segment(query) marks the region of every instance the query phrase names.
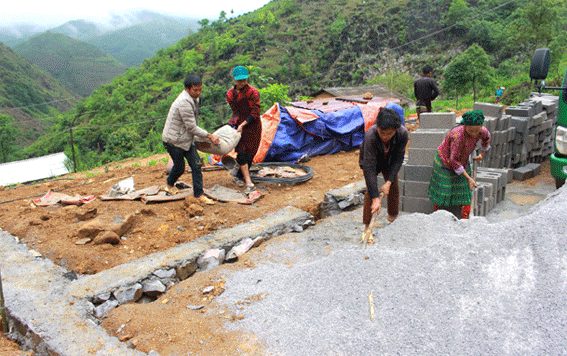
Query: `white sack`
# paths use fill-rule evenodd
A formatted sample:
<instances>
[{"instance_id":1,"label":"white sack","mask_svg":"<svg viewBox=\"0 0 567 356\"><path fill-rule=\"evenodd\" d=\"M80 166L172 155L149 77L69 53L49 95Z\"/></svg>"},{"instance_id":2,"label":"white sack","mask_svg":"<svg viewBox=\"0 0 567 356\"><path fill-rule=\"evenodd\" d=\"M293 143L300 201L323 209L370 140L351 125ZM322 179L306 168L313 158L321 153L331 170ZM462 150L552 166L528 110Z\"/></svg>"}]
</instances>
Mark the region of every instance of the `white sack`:
<instances>
[{"instance_id":1,"label":"white sack","mask_svg":"<svg viewBox=\"0 0 567 356\"><path fill-rule=\"evenodd\" d=\"M195 139L195 145L198 150L202 152L218 155L225 155L231 152L236 146L240 140L241 134L234 129L228 125L224 125L212 134L217 136L220 141L218 145L214 145L210 140L204 139L197 137Z\"/></svg>"}]
</instances>

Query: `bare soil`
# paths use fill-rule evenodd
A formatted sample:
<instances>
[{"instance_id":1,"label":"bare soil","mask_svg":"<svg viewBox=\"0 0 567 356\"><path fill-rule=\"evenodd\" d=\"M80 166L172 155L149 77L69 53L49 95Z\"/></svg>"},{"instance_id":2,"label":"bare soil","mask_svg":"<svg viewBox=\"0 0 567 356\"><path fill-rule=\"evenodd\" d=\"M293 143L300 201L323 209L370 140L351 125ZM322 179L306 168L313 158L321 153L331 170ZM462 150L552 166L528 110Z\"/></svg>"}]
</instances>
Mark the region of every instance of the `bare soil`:
<instances>
[{"instance_id":1,"label":"bare soil","mask_svg":"<svg viewBox=\"0 0 567 356\"><path fill-rule=\"evenodd\" d=\"M166 166L162 160L167 158L166 154L109 165L107 171L103 168L65 176L60 180L30 185L26 185L0 191L0 227L18 238L23 243L65 268L80 274L94 274L113 267L196 239L204 235L273 213L290 205L319 216L319 207L327 191L364 179L358 164L358 149L329 156L314 157L307 164L315 170L315 176L307 182L295 185L259 183L256 188L264 195L252 205L217 202L213 205L203 205L192 197L179 201L146 204L141 201L104 201L97 199L81 206L69 205L64 206L36 207L31 200L50 191L57 191L73 196L104 195L112 185L126 178L133 177L136 190L156 185L164 185L166 180ZM83 245L76 244L83 238L94 237L91 231L79 230L97 219L103 229L114 225L132 215L134 223L127 227L122 239L116 244L90 242ZM239 190L229 173L224 170L203 171L205 188L211 188L216 184ZM187 172L180 179L191 185L191 175ZM202 214L194 204L202 206Z\"/></svg>"}]
</instances>

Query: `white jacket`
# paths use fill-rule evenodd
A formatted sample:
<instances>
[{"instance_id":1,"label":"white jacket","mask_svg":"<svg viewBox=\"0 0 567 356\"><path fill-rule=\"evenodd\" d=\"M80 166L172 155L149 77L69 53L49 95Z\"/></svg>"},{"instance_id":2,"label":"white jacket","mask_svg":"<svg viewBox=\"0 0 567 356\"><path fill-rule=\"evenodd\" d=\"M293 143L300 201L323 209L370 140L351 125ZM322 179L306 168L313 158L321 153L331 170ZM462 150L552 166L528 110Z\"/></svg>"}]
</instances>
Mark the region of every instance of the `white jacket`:
<instances>
[{"instance_id":1,"label":"white jacket","mask_svg":"<svg viewBox=\"0 0 567 356\"><path fill-rule=\"evenodd\" d=\"M207 131L197 126L198 112L198 103L199 99L193 99L186 90L184 90L176 99L171 106L166 121L162 134L162 141L182 149L188 151L193 143L194 136L198 136L204 138L208 135Z\"/></svg>"}]
</instances>

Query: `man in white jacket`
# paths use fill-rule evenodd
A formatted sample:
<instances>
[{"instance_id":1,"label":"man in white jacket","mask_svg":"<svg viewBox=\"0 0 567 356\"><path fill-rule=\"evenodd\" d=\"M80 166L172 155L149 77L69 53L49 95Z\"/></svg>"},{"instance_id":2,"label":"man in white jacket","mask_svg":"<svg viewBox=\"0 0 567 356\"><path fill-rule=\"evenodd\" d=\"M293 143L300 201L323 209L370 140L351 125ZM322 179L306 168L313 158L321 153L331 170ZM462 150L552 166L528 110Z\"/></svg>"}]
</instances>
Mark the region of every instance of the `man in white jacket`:
<instances>
[{"instance_id":1,"label":"man in white jacket","mask_svg":"<svg viewBox=\"0 0 567 356\"><path fill-rule=\"evenodd\" d=\"M185 170L185 163L184 159L186 159L191 169L194 196L202 202L206 204L214 204L213 201L205 196L203 190L203 180L201 168L201 161L193 141L195 136L197 136L208 139L215 145L219 144L219 138L216 136L197 126L199 97L202 91L202 82L200 77L196 75L188 75L184 82L185 88L173 103L170 108L162 134L162 141L173 162L173 166L167 178L167 184L166 191L172 194L178 193L174 185Z\"/></svg>"}]
</instances>

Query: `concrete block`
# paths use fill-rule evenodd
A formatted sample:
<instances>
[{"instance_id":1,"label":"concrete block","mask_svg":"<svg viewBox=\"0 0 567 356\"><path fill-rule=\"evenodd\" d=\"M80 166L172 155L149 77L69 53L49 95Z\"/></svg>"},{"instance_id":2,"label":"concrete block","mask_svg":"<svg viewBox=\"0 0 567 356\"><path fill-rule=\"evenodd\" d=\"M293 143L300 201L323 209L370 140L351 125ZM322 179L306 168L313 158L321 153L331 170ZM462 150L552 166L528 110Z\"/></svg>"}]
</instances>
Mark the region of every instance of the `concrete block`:
<instances>
[{"instance_id":1,"label":"concrete block","mask_svg":"<svg viewBox=\"0 0 567 356\"><path fill-rule=\"evenodd\" d=\"M502 174L490 172L477 172L476 182L482 182L489 183L493 184L494 190L492 191L492 195L495 199L499 188L500 188L505 185L504 183L504 179L502 176Z\"/></svg>"},{"instance_id":2,"label":"concrete block","mask_svg":"<svg viewBox=\"0 0 567 356\"><path fill-rule=\"evenodd\" d=\"M518 105L524 107L524 106L528 107L532 107L534 111L534 115L542 111L543 111L543 106L541 100L535 100L531 98L528 98Z\"/></svg>"},{"instance_id":3,"label":"concrete block","mask_svg":"<svg viewBox=\"0 0 567 356\"><path fill-rule=\"evenodd\" d=\"M510 142L514 141L516 131L515 127L512 127L510 126L507 131L508 135L507 138L507 142ZM511 120L510 121L511 123Z\"/></svg>"},{"instance_id":4,"label":"concrete block","mask_svg":"<svg viewBox=\"0 0 567 356\"><path fill-rule=\"evenodd\" d=\"M500 174L505 178L505 182L508 183L512 183L514 178L513 177L513 172L511 169L503 168L490 168L480 167L482 168L478 168L478 172L483 172L496 173Z\"/></svg>"},{"instance_id":5,"label":"concrete block","mask_svg":"<svg viewBox=\"0 0 567 356\"><path fill-rule=\"evenodd\" d=\"M420 128L425 129L453 129L456 125L456 113L422 113L420 116Z\"/></svg>"},{"instance_id":6,"label":"concrete block","mask_svg":"<svg viewBox=\"0 0 567 356\"><path fill-rule=\"evenodd\" d=\"M433 168L432 166L414 165L408 164L405 166L404 177L404 181L414 181L429 182L431 178Z\"/></svg>"},{"instance_id":7,"label":"concrete block","mask_svg":"<svg viewBox=\"0 0 567 356\"><path fill-rule=\"evenodd\" d=\"M534 177L534 173L533 169L530 169L525 166L521 167L515 168L513 171L514 176L514 180L523 181L527 179Z\"/></svg>"},{"instance_id":8,"label":"concrete block","mask_svg":"<svg viewBox=\"0 0 567 356\"><path fill-rule=\"evenodd\" d=\"M533 171L533 175L536 176L540 174L541 172L541 164L531 163L527 165L526 164L526 169L527 168Z\"/></svg>"},{"instance_id":9,"label":"concrete block","mask_svg":"<svg viewBox=\"0 0 567 356\"><path fill-rule=\"evenodd\" d=\"M409 157L408 164L413 165L429 166L433 166L434 160L437 153L437 148L425 149L427 148L416 148L410 147L408 150Z\"/></svg>"},{"instance_id":10,"label":"concrete block","mask_svg":"<svg viewBox=\"0 0 567 356\"><path fill-rule=\"evenodd\" d=\"M506 140L504 140L504 136L502 132L500 131L493 131L495 132L491 132L491 145L498 145L502 144L506 142Z\"/></svg>"},{"instance_id":11,"label":"concrete block","mask_svg":"<svg viewBox=\"0 0 567 356\"><path fill-rule=\"evenodd\" d=\"M404 196L402 199L402 211L411 213L416 212L420 213L429 214L434 211L434 203L428 198L410 197Z\"/></svg>"},{"instance_id":12,"label":"concrete block","mask_svg":"<svg viewBox=\"0 0 567 356\"><path fill-rule=\"evenodd\" d=\"M515 128L516 133L523 133L528 131L530 123L530 119L524 117L512 116L510 125Z\"/></svg>"},{"instance_id":13,"label":"concrete block","mask_svg":"<svg viewBox=\"0 0 567 356\"><path fill-rule=\"evenodd\" d=\"M475 102L473 105L473 110L481 110L485 116L496 117L494 118L499 118L502 116L503 110L503 106L498 104L487 103L481 102Z\"/></svg>"},{"instance_id":14,"label":"concrete block","mask_svg":"<svg viewBox=\"0 0 567 356\"><path fill-rule=\"evenodd\" d=\"M512 151L511 149L512 154L517 155L521 154L525 148L525 144L519 144L521 145L513 144L512 147Z\"/></svg>"},{"instance_id":15,"label":"concrete block","mask_svg":"<svg viewBox=\"0 0 567 356\"><path fill-rule=\"evenodd\" d=\"M541 111L533 116L534 126L540 126L544 123L543 122L547 120L547 114L545 111Z\"/></svg>"},{"instance_id":16,"label":"concrete block","mask_svg":"<svg viewBox=\"0 0 567 356\"><path fill-rule=\"evenodd\" d=\"M494 151L498 157L502 156L503 152L504 144L498 144L494 147Z\"/></svg>"},{"instance_id":17,"label":"concrete block","mask_svg":"<svg viewBox=\"0 0 567 356\"><path fill-rule=\"evenodd\" d=\"M448 129L421 129L421 128L411 132L410 138L410 148L416 148L437 149L444 139L447 134L450 130Z\"/></svg>"},{"instance_id":18,"label":"concrete block","mask_svg":"<svg viewBox=\"0 0 567 356\"><path fill-rule=\"evenodd\" d=\"M533 106L510 106L505 109L505 113L509 115L514 116L528 118L534 117L532 116L536 114L536 112Z\"/></svg>"},{"instance_id":19,"label":"concrete block","mask_svg":"<svg viewBox=\"0 0 567 356\"><path fill-rule=\"evenodd\" d=\"M488 130L488 131L492 133L497 130L497 119L493 117L485 117L484 125Z\"/></svg>"},{"instance_id":20,"label":"concrete block","mask_svg":"<svg viewBox=\"0 0 567 356\"><path fill-rule=\"evenodd\" d=\"M510 153L509 152L506 156L505 160L505 164L504 164L503 168L507 168L507 169L511 167L512 163L512 154Z\"/></svg>"},{"instance_id":21,"label":"concrete block","mask_svg":"<svg viewBox=\"0 0 567 356\"><path fill-rule=\"evenodd\" d=\"M541 127L542 131L545 131L553 128L553 121L551 120L545 120L544 122L543 120Z\"/></svg>"},{"instance_id":22,"label":"concrete block","mask_svg":"<svg viewBox=\"0 0 567 356\"><path fill-rule=\"evenodd\" d=\"M501 202L504 198L505 194L505 187L498 189L498 191L496 197L496 203L497 203Z\"/></svg>"},{"instance_id":23,"label":"concrete block","mask_svg":"<svg viewBox=\"0 0 567 356\"><path fill-rule=\"evenodd\" d=\"M524 142L524 138L527 134L526 132L526 134L519 132L516 131L514 138L514 139L513 143L516 145L522 145Z\"/></svg>"},{"instance_id":24,"label":"concrete block","mask_svg":"<svg viewBox=\"0 0 567 356\"><path fill-rule=\"evenodd\" d=\"M535 134L530 134L525 137L525 141L523 142L531 144L535 143L536 139L535 141Z\"/></svg>"},{"instance_id":25,"label":"concrete block","mask_svg":"<svg viewBox=\"0 0 567 356\"><path fill-rule=\"evenodd\" d=\"M504 131L509 129L510 128L511 120L511 116L509 115L502 115L502 116L499 121L500 123L501 130L503 130Z\"/></svg>"},{"instance_id":26,"label":"concrete block","mask_svg":"<svg viewBox=\"0 0 567 356\"><path fill-rule=\"evenodd\" d=\"M403 180L405 175L405 167L407 163L407 156L405 156L404 161L404 162L400 168L399 172L398 173L398 178L399 180Z\"/></svg>"},{"instance_id":27,"label":"concrete block","mask_svg":"<svg viewBox=\"0 0 567 356\"><path fill-rule=\"evenodd\" d=\"M484 188L484 184L482 183L477 183L477 187L474 189L473 194L476 193L477 201L478 202L483 200L485 191Z\"/></svg>"},{"instance_id":28,"label":"concrete block","mask_svg":"<svg viewBox=\"0 0 567 356\"><path fill-rule=\"evenodd\" d=\"M404 193L405 191L404 196L409 197L429 198L428 193L429 182L406 181L405 180Z\"/></svg>"}]
</instances>

